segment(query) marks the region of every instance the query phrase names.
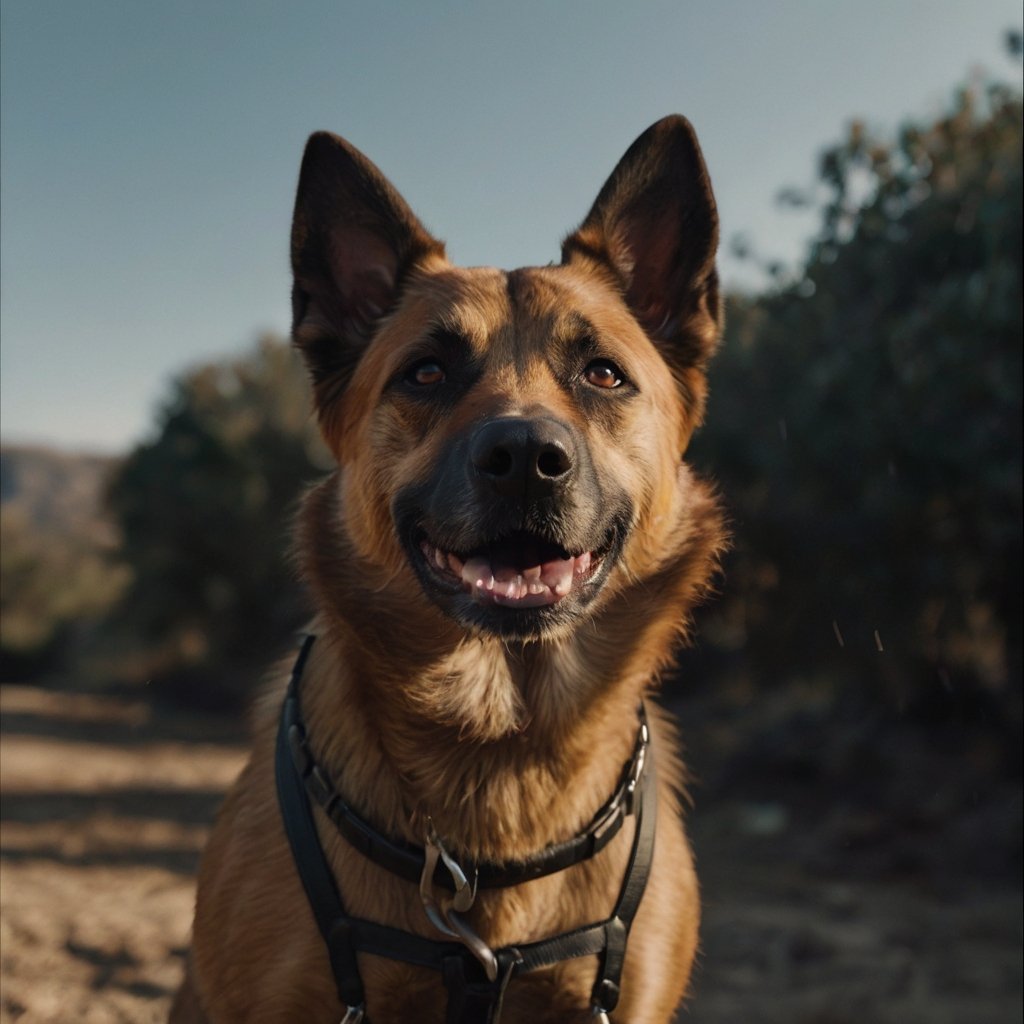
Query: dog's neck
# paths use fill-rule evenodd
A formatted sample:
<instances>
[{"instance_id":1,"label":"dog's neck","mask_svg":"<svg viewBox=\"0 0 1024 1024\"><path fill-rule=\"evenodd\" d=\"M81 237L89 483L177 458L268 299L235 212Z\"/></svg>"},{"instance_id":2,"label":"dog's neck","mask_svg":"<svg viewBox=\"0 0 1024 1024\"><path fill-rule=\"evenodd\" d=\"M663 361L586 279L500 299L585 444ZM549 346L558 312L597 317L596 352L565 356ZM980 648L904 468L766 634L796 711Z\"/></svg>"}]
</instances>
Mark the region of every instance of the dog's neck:
<instances>
[{"instance_id":1,"label":"dog's neck","mask_svg":"<svg viewBox=\"0 0 1024 1024\"><path fill-rule=\"evenodd\" d=\"M345 799L384 832L422 844L428 820L466 856L495 861L515 860L575 833L610 795L635 743L638 704L644 679L640 676L582 694L579 673L571 667L579 655L569 643L510 650L498 641L466 641L444 659L404 678L395 677L329 621L316 623L318 639L300 688L312 748ZM357 757L378 781L373 807L345 786L346 768ZM528 808L555 806L571 794L576 820L566 823L564 815L528 817Z\"/></svg>"},{"instance_id":2,"label":"dog's neck","mask_svg":"<svg viewBox=\"0 0 1024 1024\"><path fill-rule=\"evenodd\" d=\"M317 643L302 685L302 702L313 749L346 800L386 833L422 844L427 818L467 856L497 861L518 859L575 833L610 795L635 742L638 704L653 675L664 668L653 653L671 648L671 638L659 634L679 631L691 602L679 588L686 583L685 562L704 553L694 550L646 587L642 602L636 594L585 622L564 638L513 644L494 637L471 637L431 608L425 613L422 596L361 564L338 528L337 482L329 481L309 494L300 523L305 575L318 599ZM345 767L356 757L379 782L371 808L345 786ZM676 601L679 621L643 614L643 601ZM528 813L539 806L553 813Z\"/></svg>"}]
</instances>

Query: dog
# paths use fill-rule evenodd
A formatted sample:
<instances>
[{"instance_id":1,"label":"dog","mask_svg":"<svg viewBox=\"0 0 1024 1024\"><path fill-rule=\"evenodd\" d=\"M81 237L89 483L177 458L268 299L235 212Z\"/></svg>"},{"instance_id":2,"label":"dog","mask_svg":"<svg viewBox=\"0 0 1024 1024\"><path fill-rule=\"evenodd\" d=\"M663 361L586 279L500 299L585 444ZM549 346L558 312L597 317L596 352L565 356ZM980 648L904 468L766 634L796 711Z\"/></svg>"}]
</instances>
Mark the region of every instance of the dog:
<instances>
[{"instance_id":1,"label":"dog","mask_svg":"<svg viewBox=\"0 0 1024 1024\"><path fill-rule=\"evenodd\" d=\"M292 227L293 338L310 372L316 416L338 469L306 495L297 518L297 559L315 605L315 617L286 691L283 678L257 704L253 754L222 807L201 862L191 952L171 1017L173 1022L559 1022L667 1023L686 993L698 939L699 893L681 814L683 771L671 723L648 699L713 578L725 537L716 497L681 458L706 405L706 366L719 340L722 316L715 261L719 223L710 182L692 125L673 115L644 131L619 162L582 223L563 243L561 264L511 270L456 267L375 165L347 141L325 132L311 136L303 157Z\"/></svg>"}]
</instances>

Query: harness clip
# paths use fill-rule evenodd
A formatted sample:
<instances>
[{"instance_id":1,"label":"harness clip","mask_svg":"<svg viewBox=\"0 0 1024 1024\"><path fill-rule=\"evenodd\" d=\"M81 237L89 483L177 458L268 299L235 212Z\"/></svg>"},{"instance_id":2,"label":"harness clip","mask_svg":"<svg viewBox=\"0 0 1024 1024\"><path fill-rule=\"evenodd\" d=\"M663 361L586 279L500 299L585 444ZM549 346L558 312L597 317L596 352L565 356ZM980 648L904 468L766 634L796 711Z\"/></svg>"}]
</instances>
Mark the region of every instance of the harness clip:
<instances>
[{"instance_id":1,"label":"harness clip","mask_svg":"<svg viewBox=\"0 0 1024 1024\"><path fill-rule=\"evenodd\" d=\"M498 975L498 962L494 952L461 916L471 908L476 898L478 877L476 871L471 885L464 870L445 848L430 819L428 819L428 831L424 846L425 858L419 886L420 895L427 918L440 932L463 943L482 965L489 981L494 982ZM437 897L434 890L434 874L439 860L443 863L453 882L454 895Z\"/></svg>"}]
</instances>

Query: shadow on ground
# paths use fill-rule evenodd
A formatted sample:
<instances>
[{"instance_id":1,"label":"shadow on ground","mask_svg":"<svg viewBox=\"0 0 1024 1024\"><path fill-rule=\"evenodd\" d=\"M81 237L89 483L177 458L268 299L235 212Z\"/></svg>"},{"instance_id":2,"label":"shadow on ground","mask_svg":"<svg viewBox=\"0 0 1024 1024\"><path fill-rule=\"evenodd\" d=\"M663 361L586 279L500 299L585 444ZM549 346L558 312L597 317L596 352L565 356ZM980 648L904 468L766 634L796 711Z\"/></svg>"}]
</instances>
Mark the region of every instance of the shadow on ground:
<instances>
[{"instance_id":1,"label":"shadow on ground","mask_svg":"<svg viewBox=\"0 0 1024 1024\"><path fill-rule=\"evenodd\" d=\"M179 977L190 925L195 870L213 815L244 757L242 729L222 720L155 710L145 701L9 685L0 691L2 792L0 958L3 976L0 1018L3 1022L154 1022L164 1020Z\"/></svg>"},{"instance_id":2,"label":"shadow on ground","mask_svg":"<svg viewBox=\"0 0 1024 1024\"><path fill-rule=\"evenodd\" d=\"M700 697L676 703L696 780L691 826L704 898L703 951L689 1005L679 1024L991 1024L1020 1019L1021 988L1020 786L1009 780L974 792L993 773L982 749L948 747L943 757L911 735L837 733L813 717L766 726L771 708L737 708ZM234 722L154 709L143 700L12 686L2 688L2 882L0 1022L154 1022L164 1020L179 977L191 919L194 872L216 808L244 758L243 730Z\"/></svg>"}]
</instances>

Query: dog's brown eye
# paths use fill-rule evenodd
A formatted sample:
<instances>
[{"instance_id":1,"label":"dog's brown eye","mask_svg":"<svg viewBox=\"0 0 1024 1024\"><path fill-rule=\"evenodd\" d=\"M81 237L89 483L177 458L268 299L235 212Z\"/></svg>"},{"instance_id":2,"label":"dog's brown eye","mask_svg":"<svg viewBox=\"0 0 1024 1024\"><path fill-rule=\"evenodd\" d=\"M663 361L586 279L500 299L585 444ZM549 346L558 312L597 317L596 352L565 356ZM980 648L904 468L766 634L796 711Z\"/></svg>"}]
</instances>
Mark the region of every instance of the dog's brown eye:
<instances>
[{"instance_id":1,"label":"dog's brown eye","mask_svg":"<svg viewBox=\"0 0 1024 1024\"><path fill-rule=\"evenodd\" d=\"M584 371L584 378L593 386L605 389L615 388L622 384L622 378L621 373L613 363L602 360L596 360L588 365Z\"/></svg>"},{"instance_id":2,"label":"dog's brown eye","mask_svg":"<svg viewBox=\"0 0 1024 1024\"><path fill-rule=\"evenodd\" d=\"M443 383L447 377L442 366L436 362L428 360L420 363L413 367L409 374L410 381L418 385L427 386Z\"/></svg>"}]
</instances>

